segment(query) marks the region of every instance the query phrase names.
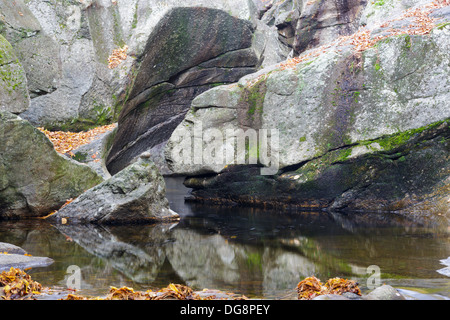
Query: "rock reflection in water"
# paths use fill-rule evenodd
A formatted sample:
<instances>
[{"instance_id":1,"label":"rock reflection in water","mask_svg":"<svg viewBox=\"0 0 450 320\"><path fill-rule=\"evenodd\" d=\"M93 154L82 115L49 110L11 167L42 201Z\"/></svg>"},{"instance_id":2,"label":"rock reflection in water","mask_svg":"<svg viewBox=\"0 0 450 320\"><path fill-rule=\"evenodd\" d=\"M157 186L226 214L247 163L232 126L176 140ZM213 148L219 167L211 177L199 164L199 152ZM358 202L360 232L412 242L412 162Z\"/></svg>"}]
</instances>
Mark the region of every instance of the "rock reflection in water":
<instances>
[{"instance_id":1,"label":"rock reflection in water","mask_svg":"<svg viewBox=\"0 0 450 320\"><path fill-rule=\"evenodd\" d=\"M66 286L68 266L79 265L82 275L82 294L101 295L108 292L110 286L128 286L138 290L145 290L165 287L170 283L186 284L197 290L205 288L230 291L252 297L277 298L285 296L295 298L294 288L301 279L314 275L321 279L336 277L350 278L361 282L364 292L367 267L375 264L381 268L383 282L399 287L417 287L429 289L449 297L449 277L436 271L444 267L441 260L450 256L450 239L448 231L417 225L391 215L284 212L250 208L220 207L184 203L186 189L180 188L179 182L167 184L169 200L172 208L183 216L179 224L141 225L125 226L61 225L56 228L43 221L17 222L0 222L0 242L8 242L23 248L33 255L53 258L55 263L45 268L37 268L30 271L34 279L46 286Z\"/></svg>"},{"instance_id":2,"label":"rock reflection in water","mask_svg":"<svg viewBox=\"0 0 450 320\"><path fill-rule=\"evenodd\" d=\"M108 265L142 287L164 287L171 281L186 284L196 289L211 288L230 291L257 297L279 297L290 292L301 279L313 275L324 278L339 276L363 280L367 278L366 267L378 263L387 277L431 277L438 276L436 265L440 262L432 257L449 254L448 237L430 233L426 230L399 220L396 227L380 216L356 217L318 212L288 214L245 208L224 208L193 205L190 209L197 215L185 217L176 225L132 226L62 226L57 228L66 236L70 238L91 254L102 259Z\"/></svg>"},{"instance_id":3,"label":"rock reflection in water","mask_svg":"<svg viewBox=\"0 0 450 320\"><path fill-rule=\"evenodd\" d=\"M57 226L58 230L66 237L71 239L91 254L106 261L108 265L121 272L134 282L151 286L176 281L167 277L176 274L177 280L197 289L214 288L262 296L274 295L277 291L293 288L300 279L316 272L323 268L312 261L302 252L302 247L315 246L312 242L303 238L278 240L260 235L254 242L241 238L240 233L244 230L215 228L205 220L205 229L195 225L198 221L188 221L179 225L132 226L124 227L115 226L105 227L91 225L85 226Z\"/></svg>"}]
</instances>

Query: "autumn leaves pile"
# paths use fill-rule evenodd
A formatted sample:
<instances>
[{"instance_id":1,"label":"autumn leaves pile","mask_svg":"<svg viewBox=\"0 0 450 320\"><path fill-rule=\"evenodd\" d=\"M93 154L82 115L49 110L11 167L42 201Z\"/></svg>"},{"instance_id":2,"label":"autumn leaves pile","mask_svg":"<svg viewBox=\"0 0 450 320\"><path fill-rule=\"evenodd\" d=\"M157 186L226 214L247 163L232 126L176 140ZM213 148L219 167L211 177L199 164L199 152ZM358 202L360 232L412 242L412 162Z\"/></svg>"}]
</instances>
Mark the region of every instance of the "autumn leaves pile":
<instances>
[{"instance_id":1,"label":"autumn leaves pile","mask_svg":"<svg viewBox=\"0 0 450 320\"><path fill-rule=\"evenodd\" d=\"M72 151L78 148L91 142L97 137L102 134L112 130L116 127L117 126L114 124L103 126L84 132L71 132L55 131L55 132L47 130L43 128L37 128L46 135L53 144L57 152L63 154L68 154L73 156Z\"/></svg>"},{"instance_id":2,"label":"autumn leaves pile","mask_svg":"<svg viewBox=\"0 0 450 320\"><path fill-rule=\"evenodd\" d=\"M313 276L305 279L299 283L297 287L298 299L301 300L310 300L322 295L332 294L337 295L341 295L345 293L352 293L361 296L361 291L355 281L340 278L336 278L330 279L323 285L320 280Z\"/></svg>"},{"instance_id":3,"label":"autumn leaves pile","mask_svg":"<svg viewBox=\"0 0 450 320\"><path fill-rule=\"evenodd\" d=\"M193 291L193 289L187 286L176 284L170 284L169 286L158 291L149 290L145 292L136 292L131 288L125 287L119 288L111 287L108 295L103 298L99 297L93 298L70 294L63 300L213 300L216 298L214 294L202 295ZM225 299L242 300L246 300L246 296L236 296L233 294L224 294L227 298Z\"/></svg>"},{"instance_id":4,"label":"autumn leaves pile","mask_svg":"<svg viewBox=\"0 0 450 320\"><path fill-rule=\"evenodd\" d=\"M33 296L37 294L40 295L43 288L41 284L37 282L32 280L30 275L19 269L12 268L8 271L5 271L0 274L0 300L17 300L32 299Z\"/></svg>"},{"instance_id":5,"label":"autumn leaves pile","mask_svg":"<svg viewBox=\"0 0 450 320\"><path fill-rule=\"evenodd\" d=\"M238 300L247 300L247 296L240 296L233 293L226 293L215 290L211 290L205 289L201 292L196 292L191 288L187 286L176 284L170 284L169 286L160 290L156 291L149 290L144 292L135 291L131 288L125 287L119 288L111 287L110 291L106 297L86 297L70 293L63 300L213 300L217 299ZM25 300L36 299L36 296L46 292L51 292L49 288L44 288L41 284L35 281L25 272L19 269L12 268L8 271L3 271L0 275L0 300ZM313 276L305 279L298 284L296 289L299 300L311 300L318 296L328 294L334 294L341 295L348 292L360 295L362 294L355 281L338 278L330 279L323 285L320 280Z\"/></svg>"}]
</instances>

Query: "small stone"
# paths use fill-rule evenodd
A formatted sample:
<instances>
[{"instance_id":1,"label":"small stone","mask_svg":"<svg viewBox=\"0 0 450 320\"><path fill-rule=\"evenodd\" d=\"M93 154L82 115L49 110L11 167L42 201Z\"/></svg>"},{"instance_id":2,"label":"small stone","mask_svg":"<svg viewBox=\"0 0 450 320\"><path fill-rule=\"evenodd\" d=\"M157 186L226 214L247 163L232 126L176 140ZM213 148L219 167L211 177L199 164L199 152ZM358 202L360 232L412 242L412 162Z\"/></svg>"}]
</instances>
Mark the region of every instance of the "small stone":
<instances>
[{"instance_id":1,"label":"small stone","mask_svg":"<svg viewBox=\"0 0 450 320\"><path fill-rule=\"evenodd\" d=\"M143 153L139 156L143 159L147 159L151 158L151 153L149 152L145 152Z\"/></svg>"},{"instance_id":2,"label":"small stone","mask_svg":"<svg viewBox=\"0 0 450 320\"><path fill-rule=\"evenodd\" d=\"M377 288L364 297L364 300L406 300L404 296L399 293L396 289L391 286L387 285L383 285L383 286Z\"/></svg>"}]
</instances>

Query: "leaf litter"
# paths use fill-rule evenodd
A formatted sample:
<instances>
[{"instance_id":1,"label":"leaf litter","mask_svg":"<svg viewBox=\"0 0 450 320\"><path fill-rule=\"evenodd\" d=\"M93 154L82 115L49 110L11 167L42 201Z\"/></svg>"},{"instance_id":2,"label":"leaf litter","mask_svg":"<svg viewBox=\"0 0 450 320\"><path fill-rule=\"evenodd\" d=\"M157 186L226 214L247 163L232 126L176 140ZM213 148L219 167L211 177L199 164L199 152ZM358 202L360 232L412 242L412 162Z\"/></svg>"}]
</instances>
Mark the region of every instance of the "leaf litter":
<instances>
[{"instance_id":1,"label":"leaf litter","mask_svg":"<svg viewBox=\"0 0 450 320\"><path fill-rule=\"evenodd\" d=\"M8 271L3 271L0 275L0 299L7 300L20 300L33 299L34 295L41 294L43 288L41 284L31 279L31 276L25 272L19 269L13 268Z\"/></svg>"},{"instance_id":2,"label":"leaf litter","mask_svg":"<svg viewBox=\"0 0 450 320\"><path fill-rule=\"evenodd\" d=\"M195 291L188 286L179 284L171 284L165 288L155 291L149 290L145 291L136 291L132 288L126 287L117 288L111 286L109 293L103 297L90 297L79 295L75 293L67 293L59 300L249 300L246 296L218 290L203 289L202 291ZM36 295L40 295L45 293L54 294L56 291L42 286L39 282L34 281L29 274L22 270L13 268L8 271L3 271L0 275L0 300L27 300L36 299ZM298 284L296 288L298 300L310 300L321 295L332 294L342 295L344 293L349 292L361 296L361 292L356 281L339 278L330 279L324 284L317 278L313 276L305 279Z\"/></svg>"},{"instance_id":3,"label":"leaf litter","mask_svg":"<svg viewBox=\"0 0 450 320\"><path fill-rule=\"evenodd\" d=\"M116 124L110 124L112 125L101 126L88 131L82 132L74 132L52 131L47 130L43 128L37 128L46 135L53 144L55 149L59 153L64 154L75 155L71 152L84 145L88 144L94 140L100 135L107 132L112 131L116 126Z\"/></svg>"},{"instance_id":4,"label":"leaf litter","mask_svg":"<svg viewBox=\"0 0 450 320\"><path fill-rule=\"evenodd\" d=\"M73 294L69 294L64 300L223 300L247 300L248 298L244 296L239 296L232 293L227 293L216 290L205 289L200 292L196 292L191 288L187 286L178 284L170 284L169 286L157 291L148 290L144 292L140 291L134 291L134 289L126 287L119 288L111 287L109 294L105 297L89 297Z\"/></svg>"},{"instance_id":5,"label":"leaf litter","mask_svg":"<svg viewBox=\"0 0 450 320\"><path fill-rule=\"evenodd\" d=\"M336 278L330 279L323 285L319 279L313 276L307 278L300 282L297 286L298 300L311 300L319 296L324 295L330 294L341 295L348 292L356 294L360 296L362 295L357 282L350 280L340 278Z\"/></svg>"}]
</instances>

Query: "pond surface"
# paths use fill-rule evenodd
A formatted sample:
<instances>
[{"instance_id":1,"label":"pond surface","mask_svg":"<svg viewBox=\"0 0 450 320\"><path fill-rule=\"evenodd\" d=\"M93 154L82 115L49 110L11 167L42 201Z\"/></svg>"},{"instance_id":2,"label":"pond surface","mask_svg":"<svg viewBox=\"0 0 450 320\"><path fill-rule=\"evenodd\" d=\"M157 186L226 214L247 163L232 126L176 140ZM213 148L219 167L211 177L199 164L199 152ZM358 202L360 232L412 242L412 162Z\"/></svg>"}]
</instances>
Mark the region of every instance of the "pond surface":
<instances>
[{"instance_id":1,"label":"pond surface","mask_svg":"<svg viewBox=\"0 0 450 320\"><path fill-rule=\"evenodd\" d=\"M450 299L450 230L421 226L391 215L365 214L333 214L322 212L284 212L247 208L230 208L184 203L184 197L187 190L181 185L182 179L167 179L167 193L172 208L182 216L180 223L149 226L114 226L108 227L86 226L68 226L54 227L43 221L0 222L0 242L8 242L20 246L33 255L51 257L55 262L51 266L29 270L33 278L45 286L66 288L69 275L67 271L69 266L77 266L81 269L82 281L80 294L98 296L107 294L110 286L120 287L127 286L137 290L160 289L171 283L186 284L197 290L208 288L243 294L250 298L291 299L296 297L294 289L300 280L313 275L324 281L330 278L339 277L357 280L363 293L368 291L368 284L374 284L367 267L377 265L381 272L381 283L389 284L417 298L426 299Z\"/></svg>"}]
</instances>

